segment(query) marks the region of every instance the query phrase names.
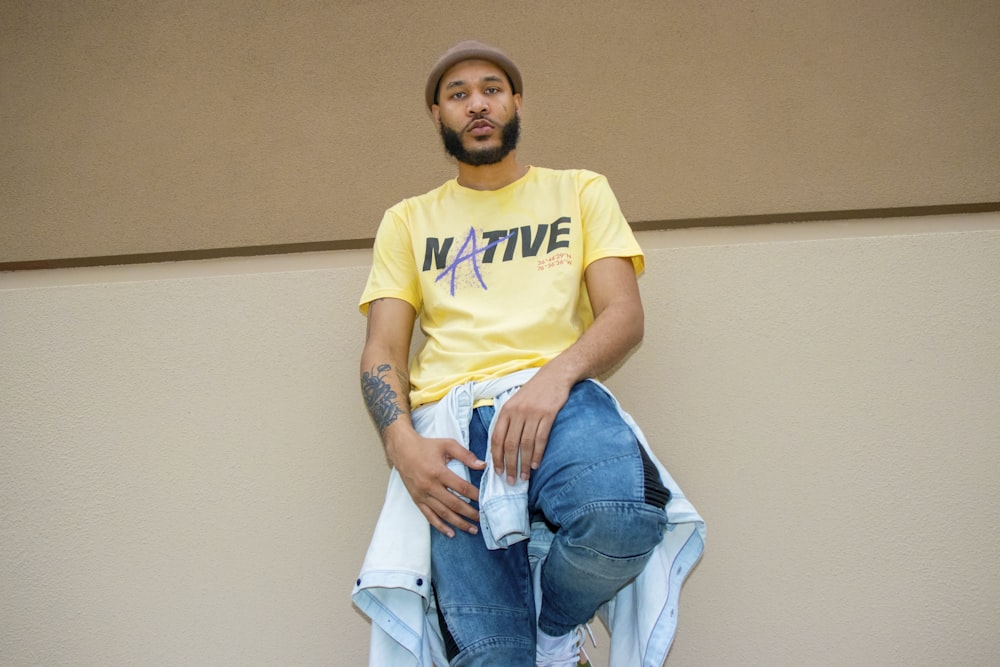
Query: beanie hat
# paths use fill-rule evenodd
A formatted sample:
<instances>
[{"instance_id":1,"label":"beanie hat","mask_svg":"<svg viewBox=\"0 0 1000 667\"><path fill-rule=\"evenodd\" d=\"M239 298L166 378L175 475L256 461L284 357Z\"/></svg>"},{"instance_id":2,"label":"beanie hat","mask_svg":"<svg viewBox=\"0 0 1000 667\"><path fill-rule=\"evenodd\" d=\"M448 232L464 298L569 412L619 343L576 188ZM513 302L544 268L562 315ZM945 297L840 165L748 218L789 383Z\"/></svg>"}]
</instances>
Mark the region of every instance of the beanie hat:
<instances>
[{"instance_id":1,"label":"beanie hat","mask_svg":"<svg viewBox=\"0 0 1000 667\"><path fill-rule=\"evenodd\" d=\"M523 93L523 84L520 72L517 67L508 56L496 48L474 40L467 40L458 43L443 54L432 69L426 83L425 92L425 98L428 108L436 103L437 93L441 78L452 66L464 60L477 59L489 61L495 64L505 72L513 87L513 93Z\"/></svg>"}]
</instances>

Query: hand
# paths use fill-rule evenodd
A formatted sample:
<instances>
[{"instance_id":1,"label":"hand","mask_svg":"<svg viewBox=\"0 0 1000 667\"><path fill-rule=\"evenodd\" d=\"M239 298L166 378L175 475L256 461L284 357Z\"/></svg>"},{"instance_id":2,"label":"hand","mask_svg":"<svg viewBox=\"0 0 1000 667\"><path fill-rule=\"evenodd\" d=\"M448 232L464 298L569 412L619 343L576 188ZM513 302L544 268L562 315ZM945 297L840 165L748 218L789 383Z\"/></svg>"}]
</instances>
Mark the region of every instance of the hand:
<instances>
[{"instance_id":1,"label":"hand","mask_svg":"<svg viewBox=\"0 0 1000 667\"><path fill-rule=\"evenodd\" d=\"M455 495L453 491L467 498L478 501L478 490L474 485L460 477L447 467L449 461L457 459L470 468L483 469L486 463L478 460L474 454L454 440L424 438L415 434L406 440L387 444L387 452L413 501L434 528L449 537L454 537L452 526L473 534L477 533L477 528L472 522L478 521L480 515L471 504Z\"/></svg>"},{"instance_id":2,"label":"hand","mask_svg":"<svg viewBox=\"0 0 1000 667\"><path fill-rule=\"evenodd\" d=\"M559 411L568 399L570 386L548 375L543 368L506 401L496 419L491 445L491 454L495 470L499 475L505 472L508 484L514 484L516 473L523 480L528 480L531 470L537 469L544 453L552 426ZM518 454L520 454L520 466L518 470Z\"/></svg>"}]
</instances>

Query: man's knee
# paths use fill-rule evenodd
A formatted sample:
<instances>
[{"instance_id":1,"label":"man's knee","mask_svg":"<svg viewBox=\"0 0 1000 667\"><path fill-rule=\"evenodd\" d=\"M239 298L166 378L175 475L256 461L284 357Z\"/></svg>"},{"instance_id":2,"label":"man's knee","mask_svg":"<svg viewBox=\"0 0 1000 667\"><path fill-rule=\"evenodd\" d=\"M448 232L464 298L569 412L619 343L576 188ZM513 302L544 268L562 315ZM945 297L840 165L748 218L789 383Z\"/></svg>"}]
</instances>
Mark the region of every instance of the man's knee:
<instances>
[{"instance_id":1,"label":"man's knee","mask_svg":"<svg viewBox=\"0 0 1000 667\"><path fill-rule=\"evenodd\" d=\"M613 559L632 559L646 557L662 539L666 524L666 515L664 510L642 502L628 502L608 501L590 503L573 514L568 522L561 527L567 546L579 549L587 549L604 558Z\"/></svg>"}]
</instances>

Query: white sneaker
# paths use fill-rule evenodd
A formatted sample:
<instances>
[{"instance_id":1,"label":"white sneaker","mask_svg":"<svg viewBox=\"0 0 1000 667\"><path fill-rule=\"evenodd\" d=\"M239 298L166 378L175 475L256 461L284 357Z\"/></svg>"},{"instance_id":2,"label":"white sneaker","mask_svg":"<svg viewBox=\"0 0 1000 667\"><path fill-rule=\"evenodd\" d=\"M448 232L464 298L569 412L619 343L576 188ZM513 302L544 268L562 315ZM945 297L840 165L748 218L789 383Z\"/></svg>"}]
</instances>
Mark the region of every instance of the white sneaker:
<instances>
[{"instance_id":1,"label":"white sneaker","mask_svg":"<svg viewBox=\"0 0 1000 667\"><path fill-rule=\"evenodd\" d=\"M537 631L536 652L536 667L576 667L590 664L589 656L584 648L585 639L584 628L589 635L592 643L596 646L593 634L588 625L581 625L569 633L558 637L552 637L540 630Z\"/></svg>"}]
</instances>

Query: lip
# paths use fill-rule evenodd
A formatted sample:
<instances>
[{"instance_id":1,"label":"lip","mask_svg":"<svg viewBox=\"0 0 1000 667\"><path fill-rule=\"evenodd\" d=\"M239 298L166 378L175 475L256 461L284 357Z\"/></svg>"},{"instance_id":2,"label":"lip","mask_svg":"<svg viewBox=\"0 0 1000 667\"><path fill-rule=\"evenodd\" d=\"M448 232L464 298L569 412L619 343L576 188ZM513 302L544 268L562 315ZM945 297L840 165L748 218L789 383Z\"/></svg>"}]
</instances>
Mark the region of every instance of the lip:
<instances>
[{"instance_id":1,"label":"lip","mask_svg":"<svg viewBox=\"0 0 1000 667\"><path fill-rule=\"evenodd\" d=\"M469 124L467 131L474 136L480 136L491 133L494 129L494 125L489 121L485 119L478 119Z\"/></svg>"}]
</instances>

